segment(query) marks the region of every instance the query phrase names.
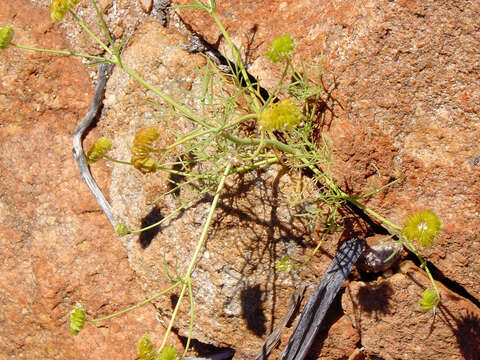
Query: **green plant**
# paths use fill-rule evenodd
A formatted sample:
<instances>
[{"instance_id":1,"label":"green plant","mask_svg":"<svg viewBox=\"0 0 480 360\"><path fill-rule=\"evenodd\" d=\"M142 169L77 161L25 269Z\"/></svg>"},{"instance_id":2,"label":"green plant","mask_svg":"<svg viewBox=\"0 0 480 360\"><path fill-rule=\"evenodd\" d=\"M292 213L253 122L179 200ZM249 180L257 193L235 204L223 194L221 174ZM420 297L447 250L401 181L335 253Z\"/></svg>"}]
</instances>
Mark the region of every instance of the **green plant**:
<instances>
[{"instance_id":1,"label":"green plant","mask_svg":"<svg viewBox=\"0 0 480 360\"><path fill-rule=\"evenodd\" d=\"M404 224L402 231L403 236L411 243L416 242L418 245L424 247L431 247L441 228L441 222L438 216L433 212L429 210L423 210L425 211L418 212L411 215Z\"/></svg>"},{"instance_id":2,"label":"green plant","mask_svg":"<svg viewBox=\"0 0 480 360\"><path fill-rule=\"evenodd\" d=\"M154 147L159 135L157 127L142 128L135 135L130 161L112 159L106 155L112 144L109 139L101 138L86 155L90 165L102 158L131 166L143 173L174 174L184 180L171 180L173 188L164 195L183 189L186 196L178 199L178 206L157 223L144 228L131 230L123 223L115 224L115 231L120 236L144 231L164 223L208 192L215 191L209 212L186 272L175 279L170 287L132 307L99 319L88 319L80 304L71 312L70 329L73 334L78 334L86 322L104 321L140 307L179 287L180 293L161 345L156 352L148 337L143 337L138 344L140 359L173 359L177 357L176 351L166 344L185 296L189 298L190 318L190 330L184 355L189 347L194 321L194 302L191 276L208 235L211 223L227 177L280 162L291 174L300 174L306 170L311 174L308 181L317 186L317 196L311 200L319 205L298 216L310 217L313 223L319 216L325 226L325 233L341 227L340 208L347 204L354 205L377 220L408 249L419 258L434 287L434 295L425 292L421 305L422 309L433 309L439 302L439 293L425 261L413 243L413 239L421 246L431 245L441 226L428 222L433 218L429 212L424 226L421 220L425 214L407 222L402 229L363 204L361 200L374 195L398 180L362 196L349 195L337 186L330 173L330 151L324 138L318 141L312 137L323 93L322 72L321 66L302 65L301 69L296 68L290 59L295 46L293 39L288 34L275 40L266 55L283 68L277 84L266 99L260 95L259 84L250 78L242 62L239 50L235 47L217 14L215 0L209 0L207 4L195 0L189 5L177 7L202 10L211 16L220 30L233 56L229 74L224 74L209 60L203 73L201 94L190 94L202 103L201 111L191 107L185 102L159 91L122 62L120 51L124 43L114 43L95 0L89 0L97 13L100 25L110 45L104 43L90 31L72 9L78 0L53 0L51 4L51 21L60 21L67 13L105 50L105 57L77 53L70 51L33 48L12 43L13 29L7 26L0 30L0 50L10 45L23 49L78 56L98 62L116 65L160 98L168 105L153 104L163 111L173 116L186 118L194 124L194 130L184 133L172 132L176 137L173 143L163 148ZM285 272L295 268L287 257L282 259L276 268ZM414 223L414 230L422 232L416 237L411 237L410 223ZM294 203L302 196L300 179ZM312 254L301 266L308 262L320 247L320 241ZM204 171L200 173L195 165L202 162ZM254 130L247 130L244 124L253 124Z\"/></svg>"},{"instance_id":3,"label":"green plant","mask_svg":"<svg viewBox=\"0 0 480 360\"><path fill-rule=\"evenodd\" d=\"M420 308L423 312L435 311L436 306L439 304L440 300L439 296L437 291L434 291L430 289L426 289L423 293L421 298L419 302Z\"/></svg>"},{"instance_id":4,"label":"green plant","mask_svg":"<svg viewBox=\"0 0 480 360\"><path fill-rule=\"evenodd\" d=\"M103 137L98 139L88 152L86 156L87 160L87 162L89 165L94 163L105 157L107 152L110 150L113 144L112 140L108 138Z\"/></svg>"}]
</instances>

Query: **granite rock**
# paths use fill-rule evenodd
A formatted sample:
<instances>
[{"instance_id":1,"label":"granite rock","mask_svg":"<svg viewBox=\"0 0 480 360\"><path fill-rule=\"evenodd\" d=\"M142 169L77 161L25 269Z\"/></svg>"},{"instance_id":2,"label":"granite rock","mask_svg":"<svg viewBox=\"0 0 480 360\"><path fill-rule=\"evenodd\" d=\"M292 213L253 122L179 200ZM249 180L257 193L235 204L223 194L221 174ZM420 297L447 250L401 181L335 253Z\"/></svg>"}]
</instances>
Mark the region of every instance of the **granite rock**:
<instances>
[{"instance_id":1,"label":"granite rock","mask_svg":"<svg viewBox=\"0 0 480 360\"><path fill-rule=\"evenodd\" d=\"M480 5L474 2L427 1L420 3L412 1L341 1L327 2L305 1L293 3L277 0L266 1L252 0L247 2L223 1L217 3L218 14L238 48L243 49L250 71L267 89L271 89L281 69L269 62L264 53L275 37L288 33L294 37L297 46L293 61L323 62L325 84L334 100L328 103L333 112L327 110L322 119L324 125L322 133L328 141L332 150L332 171L339 185L351 194L367 193L398 178L403 180L367 200L367 205L400 226L413 211L431 208L443 220L443 232L436 246L425 253L445 276L465 287L475 298L480 298L480 263L476 255L480 247L478 237L480 198L480 169L476 160L480 153L478 139L480 135L479 102L480 81L478 48L480 41L477 17ZM220 32L211 19L198 11L181 10L181 17L195 31L212 44L225 48ZM188 0L177 0L177 4L185 4Z\"/></svg>"},{"instance_id":2,"label":"granite rock","mask_svg":"<svg viewBox=\"0 0 480 360\"><path fill-rule=\"evenodd\" d=\"M78 336L73 337L68 330L69 312L77 301L82 303L89 317L100 317L130 306L144 299L145 295L137 283L123 246L114 233L89 192L78 176L78 170L71 151L72 145L71 137L77 123L87 110L93 91L92 84L85 66L76 59L23 51L9 47L0 53L0 172L2 180L0 186L0 325L0 352L2 359L133 359L136 355L136 341L147 331L151 333L154 341L159 342L165 330L156 320L154 306L147 306L132 314L96 325L88 324ZM47 10L22 0L0 2L0 24L11 23L15 30L14 42L19 44L55 48L67 48L64 38L50 22ZM95 177L103 188L109 189L110 169L102 163L93 169ZM98 137L98 130L92 129L85 140L87 147ZM180 348L179 340L172 337L172 342Z\"/></svg>"},{"instance_id":3,"label":"granite rock","mask_svg":"<svg viewBox=\"0 0 480 360\"><path fill-rule=\"evenodd\" d=\"M360 342L364 348L364 354L367 359L427 359L431 358L466 359L477 359L480 348L480 312L477 306L471 302L459 296L438 282L441 302L436 310L435 315L430 312L425 313L420 310L418 302L425 288L432 288L428 278L412 263L407 261L401 264L399 272L388 278L380 278L373 282L351 282L343 296L343 307L360 335Z\"/></svg>"},{"instance_id":4,"label":"granite rock","mask_svg":"<svg viewBox=\"0 0 480 360\"><path fill-rule=\"evenodd\" d=\"M437 274L460 286L441 287L442 301L433 327L429 315L417 311L418 296L427 283L417 268L411 264L388 270L396 273L390 279L352 283L343 296L343 310L337 309L312 358L348 358L355 350L359 338L367 358L421 356L474 359L478 349L478 306L454 292L458 290L471 299L480 298L478 253L479 197L479 79L479 4L473 2L427 1L367 1L299 2L247 0L217 2L219 14L236 45L242 50L250 72L269 90L282 71L264 56L272 39L287 32L294 37L298 47L293 61L323 62L324 80L331 96L325 100L328 107L320 117L322 132L332 150L332 174L341 187L351 194L362 194L400 178L396 184L365 200L368 206L400 225L412 211L429 208L443 219L443 231L436 245L424 253L437 268ZM163 299L134 313L98 326L89 326L78 336L72 339L65 326L70 308L80 300L91 317L102 316L133 304L169 285L162 263L183 272L192 253L209 204L200 202L149 237L128 236L117 240L79 177L70 150L70 134L86 109L93 90L85 66L70 59L9 49L0 53L1 160L0 239L2 246L0 317L2 323L0 352L11 358L134 359L135 341L146 331L158 343L174 306L175 295ZM266 336L280 320L291 292L299 283L316 284L337 248L336 240L373 232L369 225L350 216L344 232L325 244L324 251L299 272L276 273L275 262L286 254L301 263L318 240L311 227L301 222L287 205L296 185L275 166L265 171L230 180L214 227L193 277L196 302L195 339L205 343L236 348L246 359L257 352ZM204 64L203 57L185 52L186 30L172 17L169 30L147 17L138 0L104 0L99 3L115 36L134 35L125 50L123 61L162 90L178 97L199 87L198 68ZM114 138L113 156L127 161L134 132L144 126L157 124L162 133L161 147L172 142L168 117L156 118L160 111L143 100L159 100L116 69L107 86L104 117L86 138L87 145L104 135ZM169 186L166 180L153 175L142 175L125 166L97 163L91 169L114 206L116 216L134 229L173 210L176 201L168 197L153 207L153 200ZM55 26L48 23L47 0L34 0L41 10L25 0L9 0L0 3L0 24L11 23L17 30L14 42L102 54L102 50L79 32L69 19ZM180 14L187 26L224 52L225 44L208 15L182 10ZM175 331L184 337L188 331L188 306L181 309ZM94 11L83 0L76 10L93 26ZM373 308L359 302L365 294L385 303ZM174 118L177 129L190 129L191 123ZM288 331L282 335L282 345L288 340ZM93 30L106 41L97 26ZM343 335L342 347L335 340Z\"/></svg>"}]
</instances>

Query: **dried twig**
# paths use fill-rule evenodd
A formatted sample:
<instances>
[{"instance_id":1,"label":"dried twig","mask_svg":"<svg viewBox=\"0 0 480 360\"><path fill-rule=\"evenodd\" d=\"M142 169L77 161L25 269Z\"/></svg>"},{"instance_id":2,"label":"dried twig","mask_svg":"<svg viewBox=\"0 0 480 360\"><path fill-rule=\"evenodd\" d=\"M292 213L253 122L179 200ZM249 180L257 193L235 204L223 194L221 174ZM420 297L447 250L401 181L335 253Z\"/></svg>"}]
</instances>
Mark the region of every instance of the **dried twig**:
<instances>
[{"instance_id":1,"label":"dried twig","mask_svg":"<svg viewBox=\"0 0 480 360\"><path fill-rule=\"evenodd\" d=\"M91 124L97 115L103 99L106 83L114 65L105 63L98 66L98 80L95 89L93 98L87 113L78 125L73 136L73 154L78 164L80 172L80 176L92 193L104 213L107 217L112 227L115 227L115 223L110 204L108 202L92 176L89 169L83 149L82 140L84 134L86 130Z\"/></svg>"},{"instance_id":2,"label":"dried twig","mask_svg":"<svg viewBox=\"0 0 480 360\"><path fill-rule=\"evenodd\" d=\"M305 358L311 346L320 327L321 323L331 304L351 270L353 266L363 251L365 239L352 239L342 244L333 260L321 281L308 301L302 313L299 321L285 349L280 357L280 360L301 360Z\"/></svg>"},{"instance_id":3,"label":"dried twig","mask_svg":"<svg viewBox=\"0 0 480 360\"><path fill-rule=\"evenodd\" d=\"M263 360L267 358L272 350L273 350L280 340L281 331L290 321L294 315L297 311L302 300L306 289L306 285L302 285L299 289L294 291L291 296L286 312L281 322L272 332L266 340L259 353L255 356L254 360Z\"/></svg>"}]
</instances>

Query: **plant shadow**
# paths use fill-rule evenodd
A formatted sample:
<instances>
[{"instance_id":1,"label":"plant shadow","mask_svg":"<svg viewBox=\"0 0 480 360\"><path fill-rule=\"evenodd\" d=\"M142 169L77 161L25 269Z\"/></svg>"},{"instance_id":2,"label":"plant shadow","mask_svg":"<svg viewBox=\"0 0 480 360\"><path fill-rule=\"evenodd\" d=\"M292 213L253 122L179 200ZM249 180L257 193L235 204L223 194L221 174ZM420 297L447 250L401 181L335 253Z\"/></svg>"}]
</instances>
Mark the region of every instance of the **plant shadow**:
<instances>
[{"instance_id":1,"label":"plant shadow","mask_svg":"<svg viewBox=\"0 0 480 360\"><path fill-rule=\"evenodd\" d=\"M468 312L466 315L462 316L458 319L455 319L456 324L456 328L453 329L460 350L462 354L466 360L480 360L480 317L476 314Z\"/></svg>"},{"instance_id":2,"label":"plant shadow","mask_svg":"<svg viewBox=\"0 0 480 360\"><path fill-rule=\"evenodd\" d=\"M161 227L155 225L155 227L141 232L139 236L139 241L142 248L145 249L149 247L151 243L154 238L160 231ZM142 219L141 224L141 228L147 227L160 221L164 218L159 208L154 206L149 213Z\"/></svg>"},{"instance_id":3,"label":"plant shadow","mask_svg":"<svg viewBox=\"0 0 480 360\"><path fill-rule=\"evenodd\" d=\"M359 289L357 296L358 304L362 310L368 313L385 314L390 314L392 305L390 299L393 293L391 286L386 281L376 286L364 286Z\"/></svg>"},{"instance_id":4,"label":"plant shadow","mask_svg":"<svg viewBox=\"0 0 480 360\"><path fill-rule=\"evenodd\" d=\"M263 300L263 292L258 284L252 287L247 287L241 290L240 295L241 304L242 312L242 317L246 320L247 324L247 328L251 331L256 335L260 337L266 333L266 317L264 312L262 308Z\"/></svg>"}]
</instances>

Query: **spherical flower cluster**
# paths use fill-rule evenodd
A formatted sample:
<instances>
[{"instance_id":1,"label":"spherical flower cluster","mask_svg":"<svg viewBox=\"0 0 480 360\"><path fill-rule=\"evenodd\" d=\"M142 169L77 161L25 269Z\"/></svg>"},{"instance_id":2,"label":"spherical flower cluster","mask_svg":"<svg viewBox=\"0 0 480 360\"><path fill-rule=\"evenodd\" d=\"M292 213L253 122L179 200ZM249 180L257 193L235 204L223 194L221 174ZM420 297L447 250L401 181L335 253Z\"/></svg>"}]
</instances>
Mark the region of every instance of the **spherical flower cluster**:
<instances>
[{"instance_id":1,"label":"spherical flower cluster","mask_svg":"<svg viewBox=\"0 0 480 360\"><path fill-rule=\"evenodd\" d=\"M75 5L81 1L79 0L52 0L51 2L50 9L50 13L51 21L55 23L56 22L62 20L66 13Z\"/></svg>"},{"instance_id":2,"label":"spherical flower cluster","mask_svg":"<svg viewBox=\"0 0 480 360\"><path fill-rule=\"evenodd\" d=\"M70 314L70 325L69 327L70 331L73 335L77 335L83 328L86 318L85 312L81 304L77 303L73 309Z\"/></svg>"},{"instance_id":3,"label":"spherical flower cluster","mask_svg":"<svg viewBox=\"0 0 480 360\"><path fill-rule=\"evenodd\" d=\"M156 127L152 126L139 130L135 135L134 142L133 146L131 150L132 155L131 162L135 168L139 170L144 173L155 172L157 169L157 163L149 154L152 150L152 144L160 135Z\"/></svg>"},{"instance_id":4,"label":"spherical flower cluster","mask_svg":"<svg viewBox=\"0 0 480 360\"><path fill-rule=\"evenodd\" d=\"M283 256L276 264L276 270L280 272L284 272L291 271L293 268L292 264L288 256Z\"/></svg>"},{"instance_id":5,"label":"spherical flower cluster","mask_svg":"<svg viewBox=\"0 0 480 360\"><path fill-rule=\"evenodd\" d=\"M259 122L259 126L263 129L269 131L280 130L285 129L289 130L301 122L303 118L302 112L300 110L290 99L286 99L277 103L272 104L263 110L260 116Z\"/></svg>"},{"instance_id":6,"label":"spherical flower cluster","mask_svg":"<svg viewBox=\"0 0 480 360\"><path fill-rule=\"evenodd\" d=\"M13 38L14 33L14 29L10 25L6 25L0 28L0 51L4 49L9 46Z\"/></svg>"},{"instance_id":7,"label":"spherical flower cluster","mask_svg":"<svg viewBox=\"0 0 480 360\"><path fill-rule=\"evenodd\" d=\"M412 242L416 241L419 246L426 247L430 247L439 233L441 228L441 222L438 216L433 212L429 210L418 212L411 215L404 224L402 231L402 233L408 241Z\"/></svg>"},{"instance_id":8,"label":"spherical flower cluster","mask_svg":"<svg viewBox=\"0 0 480 360\"><path fill-rule=\"evenodd\" d=\"M126 235L130 233L130 232L126 224L124 223L118 223L115 227L115 231L117 235L121 237Z\"/></svg>"},{"instance_id":9,"label":"spherical flower cluster","mask_svg":"<svg viewBox=\"0 0 480 360\"><path fill-rule=\"evenodd\" d=\"M440 301L438 294L434 291L430 289L427 289L423 292L421 300L419 302L420 307L421 311L426 312L434 310L439 303Z\"/></svg>"},{"instance_id":10,"label":"spherical flower cluster","mask_svg":"<svg viewBox=\"0 0 480 360\"><path fill-rule=\"evenodd\" d=\"M160 354L156 360L176 360L178 357L178 353L176 349L171 345L167 345Z\"/></svg>"},{"instance_id":11,"label":"spherical flower cluster","mask_svg":"<svg viewBox=\"0 0 480 360\"><path fill-rule=\"evenodd\" d=\"M91 148L88 152L86 158L87 156L87 162L88 164L92 164L103 158L106 153L111 149L113 143L111 139L103 137L97 140L97 141Z\"/></svg>"},{"instance_id":12,"label":"spherical flower cluster","mask_svg":"<svg viewBox=\"0 0 480 360\"><path fill-rule=\"evenodd\" d=\"M148 335L146 334L141 337L137 343L137 349L139 360L153 360L157 358L157 354L151 341Z\"/></svg>"},{"instance_id":13,"label":"spherical flower cluster","mask_svg":"<svg viewBox=\"0 0 480 360\"><path fill-rule=\"evenodd\" d=\"M273 42L266 54L269 59L274 63L277 63L284 60L288 58L293 51L295 47L293 38L289 35L283 35L283 36L276 38Z\"/></svg>"}]
</instances>

